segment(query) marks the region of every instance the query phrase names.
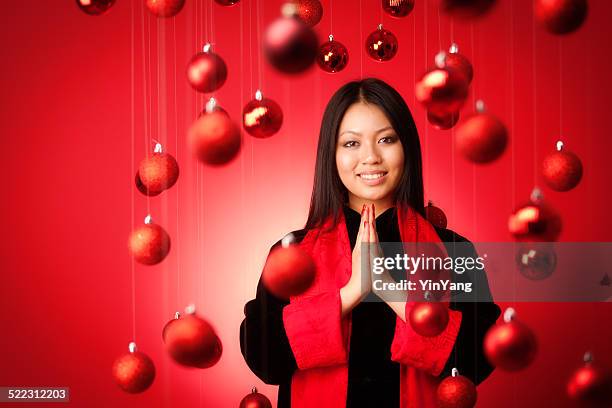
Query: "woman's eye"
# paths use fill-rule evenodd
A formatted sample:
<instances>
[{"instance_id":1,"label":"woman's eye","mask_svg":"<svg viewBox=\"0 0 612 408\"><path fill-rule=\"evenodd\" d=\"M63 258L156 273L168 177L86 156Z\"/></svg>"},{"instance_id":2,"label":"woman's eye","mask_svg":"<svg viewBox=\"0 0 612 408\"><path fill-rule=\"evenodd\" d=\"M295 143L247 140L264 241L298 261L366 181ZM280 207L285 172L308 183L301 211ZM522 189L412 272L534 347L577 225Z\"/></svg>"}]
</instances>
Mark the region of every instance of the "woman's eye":
<instances>
[{"instance_id":1,"label":"woman's eye","mask_svg":"<svg viewBox=\"0 0 612 408\"><path fill-rule=\"evenodd\" d=\"M380 139L379 142L385 143L390 144L388 143L392 143L396 140L396 136L388 136Z\"/></svg>"},{"instance_id":2,"label":"woman's eye","mask_svg":"<svg viewBox=\"0 0 612 408\"><path fill-rule=\"evenodd\" d=\"M358 143L355 141L349 141L347 142L342 146L347 147L352 147L356 145Z\"/></svg>"}]
</instances>

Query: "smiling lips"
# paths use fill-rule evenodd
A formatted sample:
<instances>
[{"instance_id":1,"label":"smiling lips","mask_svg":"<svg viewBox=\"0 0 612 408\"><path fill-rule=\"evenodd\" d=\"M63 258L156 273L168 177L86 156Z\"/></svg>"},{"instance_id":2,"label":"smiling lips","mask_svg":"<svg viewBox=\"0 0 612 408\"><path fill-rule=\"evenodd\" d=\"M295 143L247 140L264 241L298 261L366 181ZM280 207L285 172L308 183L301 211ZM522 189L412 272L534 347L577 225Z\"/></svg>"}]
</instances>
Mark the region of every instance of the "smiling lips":
<instances>
[{"instance_id":1,"label":"smiling lips","mask_svg":"<svg viewBox=\"0 0 612 408\"><path fill-rule=\"evenodd\" d=\"M381 171L379 172L365 172L357 175L365 184L370 185L375 185L379 184L383 182L384 178L387 174L387 172Z\"/></svg>"}]
</instances>

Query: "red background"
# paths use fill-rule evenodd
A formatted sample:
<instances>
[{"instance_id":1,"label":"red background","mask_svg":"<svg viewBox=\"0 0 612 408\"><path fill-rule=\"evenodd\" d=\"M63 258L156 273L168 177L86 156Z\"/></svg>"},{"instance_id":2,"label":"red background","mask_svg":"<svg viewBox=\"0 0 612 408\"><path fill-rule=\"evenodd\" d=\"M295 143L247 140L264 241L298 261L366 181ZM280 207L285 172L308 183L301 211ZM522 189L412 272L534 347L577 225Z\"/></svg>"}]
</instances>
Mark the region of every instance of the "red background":
<instances>
[{"instance_id":1,"label":"red background","mask_svg":"<svg viewBox=\"0 0 612 408\"><path fill-rule=\"evenodd\" d=\"M316 69L294 79L274 73L259 57L258 33L279 13L281 0L243 0L235 7L223 8L209 0L190 0L176 19L158 20L145 12L142 1L121 0L103 17L82 14L73 1L3 1L0 132L4 186L0 207L2 279L0 286L0 386L70 386L73 406L184 406L233 407L254 384L276 402L276 388L262 384L247 368L239 351L239 329L244 303L252 297L269 247L287 232L304 226L309 202L319 124L326 101L342 83L365 76L378 76L402 92L416 119L424 150L426 196L446 210L451 228L475 241L509 241L505 226L509 212L527 198L538 178L534 167L553 147L559 135L583 160L586 176L575 190L563 194L545 190L546 197L564 215L563 241L610 241L608 181L612 126L609 119L611 4L604 0L590 1L589 17L582 30L560 39L533 25L531 0L501 1L487 17L473 25L439 16L435 0L417 0L413 13L404 20L383 16L383 23L399 37L399 53L390 63L376 63L363 54L362 42L381 20L379 0L334 0L332 22L329 0L323 0L325 15L316 29L323 40L331 30L349 48L350 60L346 70L333 76ZM564 383L588 348L602 362L612 367L610 303L594 304L514 304L521 318L537 332L541 352L530 368L514 375L497 371L478 388L480 407L572 407L564 396ZM468 113L475 98L483 98L490 110L503 119L511 131L511 144L501 160L487 166L472 166L454 153L451 132L437 132L426 124L424 110L414 102L413 85L440 48L447 48L452 36L476 66ZM191 91L184 77L185 63L208 39L229 66L229 80L215 96L235 119L258 87L282 105L286 119L280 134L266 140L256 140L245 134L240 158L219 170L197 164L186 148L185 133L206 98ZM163 351L160 328L176 312L192 302L215 326L225 346L222 360L211 369L195 371L176 366ZM181 175L176 187L149 201L134 188L133 176L153 137L180 161ZM124 394L109 375L112 363L132 339L156 362L157 376L152 388L140 396ZM126 248L127 235L148 213L172 235L172 252L161 265L150 267L133 264Z\"/></svg>"}]
</instances>

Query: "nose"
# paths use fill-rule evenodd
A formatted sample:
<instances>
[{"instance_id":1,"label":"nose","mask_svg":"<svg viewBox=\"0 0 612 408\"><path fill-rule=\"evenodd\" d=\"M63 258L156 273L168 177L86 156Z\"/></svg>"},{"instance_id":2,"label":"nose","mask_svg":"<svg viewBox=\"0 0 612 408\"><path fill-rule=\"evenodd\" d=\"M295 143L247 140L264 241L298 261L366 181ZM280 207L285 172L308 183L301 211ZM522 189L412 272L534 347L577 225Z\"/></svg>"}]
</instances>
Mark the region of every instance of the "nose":
<instances>
[{"instance_id":1,"label":"nose","mask_svg":"<svg viewBox=\"0 0 612 408\"><path fill-rule=\"evenodd\" d=\"M377 164L381 162L381 157L379 153L375 144L364 143L362 150L362 155L361 160L362 164Z\"/></svg>"}]
</instances>

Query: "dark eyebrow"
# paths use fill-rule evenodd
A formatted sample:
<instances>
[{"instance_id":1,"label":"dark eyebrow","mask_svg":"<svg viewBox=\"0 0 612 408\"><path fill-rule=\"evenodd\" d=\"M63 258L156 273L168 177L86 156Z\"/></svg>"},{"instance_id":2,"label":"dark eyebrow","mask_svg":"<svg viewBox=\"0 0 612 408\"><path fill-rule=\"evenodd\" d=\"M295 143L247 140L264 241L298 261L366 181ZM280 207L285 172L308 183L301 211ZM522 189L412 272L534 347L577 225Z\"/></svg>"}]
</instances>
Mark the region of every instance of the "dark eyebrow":
<instances>
[{"instance_id":1,"label":"dark eyebrow","mask_svg":"<svg viewBox=\"0 0 612 408\"><path fill-rule=\"evenodd\" d=\"M355 134L353 135L361 136L361 133L354 131L350 130L346 130L339 135L339 137L346 133ZM391 130L394 128L391 126L386 126L386 127L379 129L376 132L375 130L375 134L378 134L387 130Z\"/></svg>"}]
</instances>

